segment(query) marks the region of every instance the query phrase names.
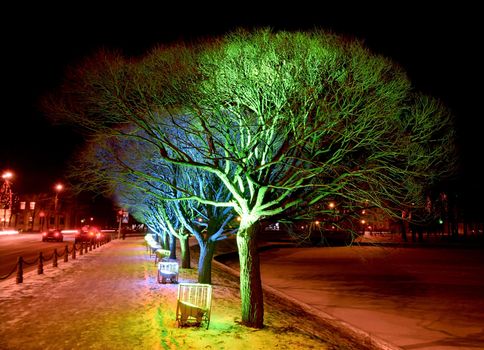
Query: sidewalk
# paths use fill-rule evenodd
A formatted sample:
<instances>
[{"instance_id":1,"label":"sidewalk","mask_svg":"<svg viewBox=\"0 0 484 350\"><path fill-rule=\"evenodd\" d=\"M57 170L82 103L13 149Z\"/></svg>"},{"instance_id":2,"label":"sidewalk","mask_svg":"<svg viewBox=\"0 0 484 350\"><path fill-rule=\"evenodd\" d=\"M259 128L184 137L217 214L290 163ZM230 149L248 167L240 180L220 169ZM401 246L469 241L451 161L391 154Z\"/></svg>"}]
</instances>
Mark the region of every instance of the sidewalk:
<instances>
[{"instance_id":1,"label":"sidewalk","mask_svg":"<svg viewBox=\"0 0 484 350\"><path fill-rule=\"evenodd\" d=\"M0 349L151 349L359 349L368 348L344 336L328 332L324 340L300 329L318 329L317 320L311 319L303 311L283 303L276 296L266 296L265 328L258 330L240 326L240 303L238 279L214 265L213 276L214 293L210 326L209 330L194 328L177 328L175 320L177 285L157 283L156 268L144 246L142 237L131 237L125 240L116 240L66 263L60 262L58 268L46 267L44 275L38 275L34 272L25 273L23 284L15 284L14 280L0 281L0 313L2 317L0 332ZM179 282L196 282L196 269L181 269Z\"/></svg>"}]
</instances>

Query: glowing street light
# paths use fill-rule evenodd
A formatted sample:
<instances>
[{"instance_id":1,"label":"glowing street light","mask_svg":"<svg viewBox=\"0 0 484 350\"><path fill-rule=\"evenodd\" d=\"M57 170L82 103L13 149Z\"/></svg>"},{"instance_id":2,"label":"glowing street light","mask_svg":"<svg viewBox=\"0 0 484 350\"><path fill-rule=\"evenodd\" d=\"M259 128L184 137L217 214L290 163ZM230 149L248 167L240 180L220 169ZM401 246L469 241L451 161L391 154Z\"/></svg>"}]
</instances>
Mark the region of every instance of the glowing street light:
<instances>
[{"instance_id":1,"label":"glowing street light","mask_svg":"<svg viewBox=\"0 0 484 350\"><path fill-rule=\"evenodd\" d=\"M2 178L6 181L7 181L13 177L13 173L9 171L6 171L2 176Z\"/></svg>"}]
</instances>

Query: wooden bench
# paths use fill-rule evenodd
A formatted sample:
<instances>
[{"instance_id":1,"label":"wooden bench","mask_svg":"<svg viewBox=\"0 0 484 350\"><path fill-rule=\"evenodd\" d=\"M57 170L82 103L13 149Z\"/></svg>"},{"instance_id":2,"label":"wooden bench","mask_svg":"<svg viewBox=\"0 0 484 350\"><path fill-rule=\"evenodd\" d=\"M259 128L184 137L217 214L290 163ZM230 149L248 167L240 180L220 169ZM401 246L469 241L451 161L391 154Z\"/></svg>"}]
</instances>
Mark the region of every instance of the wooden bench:
<instances>
[{"instance_id":1,"label":"wooden bench","mask_svg":"<svg viewBox=\"0 0 484 350\"><path fill-rule=\"evenodd\" d=\"M158 243L156 241L151 234L147 234L144 239L145 239L146 246L150 253L150 257L154 255L156 256L155 253L157 249L161 249L161 245Z\"/></svg>"},{"instance_id":2,"label":"wooden bench","mask_svg":"<svg viewBox=\"0 0 484 350\"><path fill-rule=\"evenodd\" d=\"M210 321L212 290L212 286L208 284L192 283L180 283L178 287L176 318L179 327L188 326L192 325L197 326L206 325L206 329L208 329Z\"/></svg>"},{"instance_id":3,"label":"wooden bench","mask_svg":"<svg viewBox=\"0 0 484 350\"><path fill-rule=\"evenodd\" d=\"M151 243L155 241L152 234L147 234L144 236L145 244L147 251L151 250L150 249Z\"/></svg>"},{"instance_id":4,"label":"wooden bench","mask_svg":"<svg viewBox=\"0 0 484 350\"><path fill-rule=\"evenodd\" d=\"M155 265L160 261L167 261L164 259L168 259L171 254L170 250L162 249L160 248L155 250Z\"/></svg>"},{"instance_id":5,"label":"wooden bench","mask_svg":"<svg viewBox=\"0 0 484 350\"><path fill-rule=\"evenodd\" d=\"M179 269L179 267L178 262L159 262L158 265L158 283L166 283L167 280L170 280L171 283L178 283Z\"/></svg>"}]
</instances>

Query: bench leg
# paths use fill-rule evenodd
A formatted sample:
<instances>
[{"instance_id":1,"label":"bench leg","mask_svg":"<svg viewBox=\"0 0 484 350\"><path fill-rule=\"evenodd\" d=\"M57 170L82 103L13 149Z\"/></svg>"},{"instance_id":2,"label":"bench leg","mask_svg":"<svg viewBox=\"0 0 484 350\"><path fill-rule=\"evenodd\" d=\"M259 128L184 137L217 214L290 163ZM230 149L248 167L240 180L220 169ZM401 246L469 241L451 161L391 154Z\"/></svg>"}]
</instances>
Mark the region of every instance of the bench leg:
<instances>
[{"instance_id":1,"label":"bench leg","mask_svg":"<svg viewBox=\"0 0 484 350\"><path fill-rule=\"evenodd\" d=\"M159 272L159 277L160 275L159 279L160 283L164 284L166 283L166 279L164 275Z\"/></svg>"}]
</instances>

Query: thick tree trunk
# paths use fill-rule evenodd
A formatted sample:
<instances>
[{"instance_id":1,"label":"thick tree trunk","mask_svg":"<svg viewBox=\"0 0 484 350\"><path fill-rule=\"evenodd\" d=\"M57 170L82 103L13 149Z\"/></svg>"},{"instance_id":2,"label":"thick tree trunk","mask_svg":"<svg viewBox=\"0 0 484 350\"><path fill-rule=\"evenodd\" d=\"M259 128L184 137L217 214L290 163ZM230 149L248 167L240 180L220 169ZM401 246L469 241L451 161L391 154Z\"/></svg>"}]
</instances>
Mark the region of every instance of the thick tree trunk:
<instances>
[{"instance_id":1,"label":"thick tree trunk","mask_svg":"<svg viewBox=\"0 0 484 350\"><path fill-rule=\"evenodd\" d=\"M263 328L263 323L264 311L262 285L261 283L259 255L257 248L257 224L253 224L246 229L238 231L237 239L240 267L240 287L242 314L242 323L247 326L255 328Z\"/></svg>"},{"instance_id":2,"label":"thick tree trunk","mask_svg":"<svg viewBox=\"0 0 484 350\"><path fill-rule=\"evenodd\" d=\"M170 238L169 245L170 255L170 259L176 259L176 246L177 238L173 235L169 235L169 240Z\"/></svg>"},{"instance_id":3,"label":"thick tree trunk","mask_svg":"<svg viewBox=\"0 0 484 350\"><path fill-rule=\"evenodd\" d=\"M452 222L452 227L451 225L452 233L452 238L453 240L457 240L458 238L458 226L457 219L454 219Z\"/></svg>"},{"instance_id":4,"label":"thick tree trunk","mask_svg":"<svg viewBox=\"0 0 484 350\"><path fill-rule=\"evenodd\" d=\"M200 246L200 252L198 270L198 283L204 283L211 284L212 260L216 245L216 242L209 240Z\"/></svg>"},{"instance_id":5,"label":"thick tree trunk","mask_svg":"<svg viewBox=\"0 0 484 350\"><path fill-rule=\"evenodd\" d=\"M400 221L401 229L401 237L404 242L407 242L406 228L405 221L403 220Z\"/></svg>"},{"instance_id":6,"label":"thick tree trunk","mask_svg":"<svg viewBox=\"0 0 484 350\"><path fill-rule=\"evenodd\" d=\"M170 240L169 242L171 235L169 233L165 232L164 231L164 235L163 239L162 244L163 249L169 250L170 248Z\"/></svg>"},{"instance_id":7,"label":"thick tree trunk","mask_svg":"<svg viewBox=\"0 0 484 350\"><path fill-rule=\"evenodd\" d=\"M189 241L189 237L188 235L184 235L180 240L181 260L182 266L180 267L185 268L191 268L190 263L190 256Z\"/></svg>"},{"instance_id":8,"label":"thick tree trunk","mask_svg":"<svg viewBox=\"0 0 484 350\"><path fill-rule=\"evenodd\" d=\"M410 226L412 241L413 242L415 243L416 241L416 231L417 229L415 224L411 224Z\"/></svg>"},{"instance_id":9,"label":"thick tree trunk","mask_svg":"<svg viewBox=\"0 0 484 350\"><path fill-rule=\"evenodd\" d=\"M160 233L156 233L155 237L154 237L156 242L162 246L163 242L163 237L162 235L164 234Z\"/></svg>"}]
</instances>

